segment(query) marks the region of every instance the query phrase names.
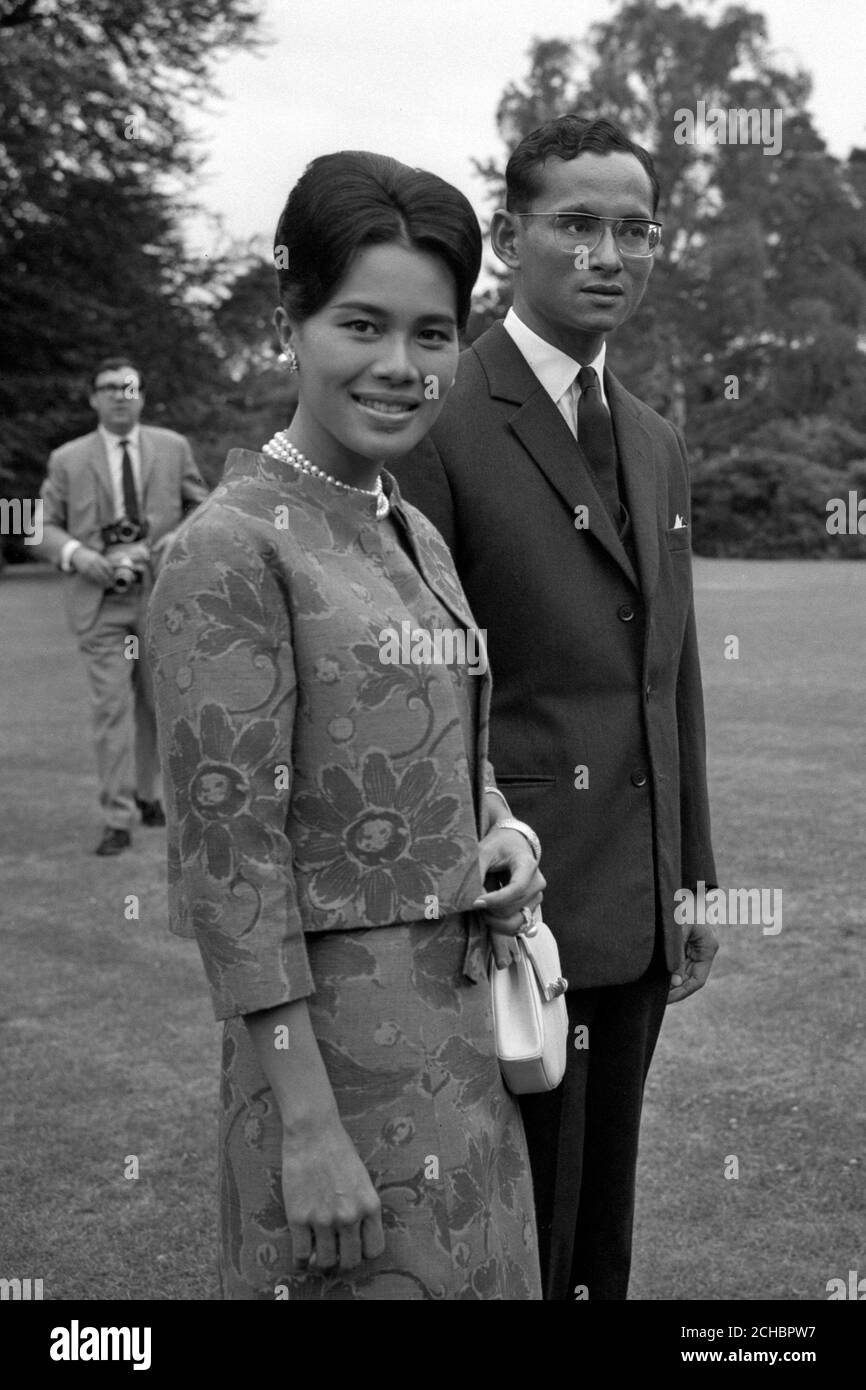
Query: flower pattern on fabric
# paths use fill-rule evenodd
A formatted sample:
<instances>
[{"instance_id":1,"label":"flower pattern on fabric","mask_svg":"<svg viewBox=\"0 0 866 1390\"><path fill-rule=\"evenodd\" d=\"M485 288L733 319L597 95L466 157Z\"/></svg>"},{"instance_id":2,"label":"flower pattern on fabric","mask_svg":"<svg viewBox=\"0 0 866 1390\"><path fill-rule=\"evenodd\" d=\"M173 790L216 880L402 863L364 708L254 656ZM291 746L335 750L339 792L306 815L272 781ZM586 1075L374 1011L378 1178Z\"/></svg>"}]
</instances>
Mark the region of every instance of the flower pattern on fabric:
<instances>
[{"instance_id":1,"label":"flower pattern on fabric","mask_svg":"<svg viewBox=\"0 0 866 1390\"><path fill-rule=\"evenodd\" d=\"M228 880L236 870L239 857L265 863L280 852L266 822L266 813L274 803L274 756L279 743L279 727L274 720L260 719L246 723L240 733L235 733L223 707L209 702L201 707L197 728L187 718L178 719L173 728L173 743L169 752L169 769L174 781L180 837L179 850L181 863L203 856L205 870L213 880Z\"/></svg>"},{"instance_id":2,"label":"flower pattern on fabric","mask_svg":"<svg viewBox=\"0 0 866 1390\"><path fill-rule=\"evenodd\" d=\"M422 566L436 576L437 582L452 603L460 607L465 607L465 597L449 549L436 529L427 522L422 513L413 506L404 502L403 506L411 519L420 521L422 525L413 537Z\"/></svg>"},{"instance_id":3,"label":"flower pattern on fabric","mask_svg":"<svg viewBox=\"0 0 866 1390\"><path fill-rule=\"evenodd\" d=\"M322 1011L318 987L309 1012L346 1128L381 1200L385 1254L348 1272L296 1274L291 1270L291 1240L280 1206L281 1124L279 1113L262 1092L261 1074L248 1032L238 1019L227 1023L222 1115L224 1143L221 1164L223 1190L230 1202L223 1233L221 1271L226 1296L274 1300L537 1300L541 1298L530 1169L518 1107L503 1087L489 1024L489 999L460 973L464 930L460 917L448 918L434 929L447 997L423 998L412 985L412 963L425 948L421 928L364 932L363 955L357 948L356 933L323 934L310 944L315 980L340 978L340 1009Z\"/></svg>"},{"instance_id":4,"label":"flower pattern on fabric","mask_svg":"<svg viewBox=\"0 0 866 1390\"><path fill-rule=\"evenodd\" d=\"M486 760L490 681L427 661L384 666L376 642L384 625L471 626L473 620L443 543L421 514L403 505L391 480L392 516L377 522L375 507L259 455L233 450L221 486L183 527L156 582L149 621L168 827L169 900L173 930L197 938L218 1017L224 1019L220 1193L220 1264L226 1297L365 1300L540 1297L529 1166L517 1105L505 1092L493 1050L486 968L487 936L471 906L481 889L478 855L483 785L493 779ZM276 1100L261 1069L243 1015L304 997L342 1121L381 1196L386 1250L352 1273L305 1277L294 1274L281 1186L283 1125Z\"/></svg>"},{"instance_id":5,"label":"flower pattern on fabric","mask_svg":"<svg viewBox=\"0 0 866 1390\"><path fill-rule=\"evenodd\" d=\"M194 631L190 662L210 661L246 651L253 662L273 664L275 652L281 643L280 615L265 603L263 593L250 576L231 569L221 576L215 575L217 582L211 590L199 590L194 601L201 619ZM178 619L170 611L166 616L166 626L170 632L177 631L170 625Z\"/></svg>"},{"instance_id":6,"label":"flower pattern on fabric","mask_svg":"<svg viewBox=\"0 0 866 1390\"><path fill-rule=\"evenodd\" d=\"M295 848L297 864L310 873L310 894L320 906L338 907L362 897L366 913L382 920L396 920L399 900L418 907L422 917L426 898L436 895L435 869L447 870L460 862L465 851L459 840L448 836L456 824L460 806L456 797L438 795L436 764L430 759L419 760L399 774L387 754L374 750L364 757L360 776L356 777L335 764L322 770L318 794L302 793L295 800L295 818L306 829Z\"/></svg>"},{"instance_id":7,"label":"flower pattern on fabric","mask_svg":"<svg viewBox=\"0 0 866 1390\"><path fill-rule=\"evenodd\" d=\"M355 500L259 455L233 450L221 486L183 527L160 573L150 605L149 630L168 822L171 929L199 939L219 1018L310 993L303 934L415 921L430 922L451 911L469 911L481 888L478 860L490 693L489 679L432 663L382 664L380 632L386 626L470 627L473 622L446 550L430 525L387 480L394 513L383 523ZM472 979L484 973L476 952L465 963Z\"/></svg>"},{"instance_id":8,"label":"flower pattern on fabric","mask_svg":"<svg viewBox=\"0 0 866 1390\"><path fill-rule=\"evenodd\" d=\"M352 648L353 655L366 673L358 688L357 700L366 709L376 709L395 695L400 695L408 707L412 700L423 701L426 695L426 688L429 683L419 667L397 666L383 666L379 646L371 643L355 643Z\"/></svg>"}]
</instances>

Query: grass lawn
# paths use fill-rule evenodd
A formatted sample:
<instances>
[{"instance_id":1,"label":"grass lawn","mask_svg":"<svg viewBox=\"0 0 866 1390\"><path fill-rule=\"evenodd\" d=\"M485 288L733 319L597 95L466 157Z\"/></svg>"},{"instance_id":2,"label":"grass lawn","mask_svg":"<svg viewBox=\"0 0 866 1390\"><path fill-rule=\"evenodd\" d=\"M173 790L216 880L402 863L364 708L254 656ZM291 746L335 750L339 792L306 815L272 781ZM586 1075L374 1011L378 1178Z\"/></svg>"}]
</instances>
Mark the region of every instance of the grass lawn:
<instances>
[{"instance_id":1,"label":"grass lawn","mask_svg":"<svg viewBox=\"0 0 866 1390\"><path fill-rule=\"evenodd\" d=\"M669 1009L648 1085L639 1180L632 1298L825 1300L827 1279L858 1268L866 1274L863 1178L864 1058L863 743L866 640L866 566L854 563L703 561L696 563L696 589L709 729L710 785L718 875L725 886L783 889L783 928L775 937L754 926L718 927L721 944L709 985L698 997ZM724 659L727 636L739 637L739 660ZM739 1178L724 1178L727 1156L739 1159Z\"/></svg>"},{"instance_id":2,"label":"grass lawn","mask_svg":"<svg viewBox=\"0 0 866 1390\"><path fill-rule=\"evenodd\" d=\"M0 1103L8 1143L0 1164L0 1276L43 1278L45 1299L215 1299L216 1119L220 1028L213 1020L196 946L170 936L166 929L165 831L138 829L131 852L105 861L91 855L100 833L84 672L62 610L61 581L6 571L0 584L0 762L4 771L3 823L0 832L0 909L3 961L0 1011L3 1064ZM129 893L139 896L140 920L125 920L124 901ZM138 1157L139 1178L125 1178L128 1156Z\"/></svg>"},{"instance_id":3,"label":"grass lawn","mask_svg":"<svg viewBox=\"0 0 866 1390\"><path fill-rule=\"evenodd\" d=\"M726 886L782 888L785 920L779 936L763 935L759 926L719 928L723 944L708 989L670 1011L647 1088L631 1297L639 1299L825 1299L827 1279L866 1266L863 1238L863 914L859 879L862 805L860 738L866 629L866 567L853 563L697 561L696 574L710 737L711 790L719 874ZM0 868L3 965L0 1005L4 1147L0 1156L0 1277L43 1278L45 1299L205 1299L217 1297L215 1271L218 1038L195 945L170 938L165 927L164 832L137 830L133 851L107 862L91 856L99 833L84 675L63 618L60 580L12 570L0 581L0 759L5 773ZM140 920L125 920L124 899L140 898ZM723 659L728 635L739 637L739 660ZM739 1178L724 1179L728 1156L739 1158ZM123 1175L137 1157L139 1178Z\"/></svg>"}]
</instances>

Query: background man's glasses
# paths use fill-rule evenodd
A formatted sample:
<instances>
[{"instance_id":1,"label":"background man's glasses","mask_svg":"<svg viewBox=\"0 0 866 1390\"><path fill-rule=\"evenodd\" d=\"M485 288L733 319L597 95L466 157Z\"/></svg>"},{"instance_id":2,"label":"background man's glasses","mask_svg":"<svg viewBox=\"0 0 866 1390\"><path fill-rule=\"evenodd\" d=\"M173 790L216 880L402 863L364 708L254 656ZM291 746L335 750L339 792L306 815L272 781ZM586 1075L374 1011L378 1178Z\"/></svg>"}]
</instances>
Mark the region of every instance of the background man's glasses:
<instances>
[{"instance_id":1,"label":"background man's glasses","mask_svg":"<svg viewBox=\"0 0 866 1390\"><path fill-rule=\"evenodd\" d=\"M133 380L129 378L129 381L122 383L113 383L99 384L94 388L96 393L118 397L122 397L135 398L138 393Z\"/></svg>"},{"instance_id":2,"label":"background man's glasses","mask_svg":"<svg viewBox=\"0 0 866 1390\"><path fill-rule=\"evenodd\" d=\"M585 213L520 213L513 215L521 217L540 217L548 219L552 224L557 246L564 252L573 256L582 248L588 252L594 250L602 239L604 226L612 226L615 245L623 257L644 258L652 256L660 243L662 224L653 221L631 218L614 219Z\"/></svg>"}]
</instances>

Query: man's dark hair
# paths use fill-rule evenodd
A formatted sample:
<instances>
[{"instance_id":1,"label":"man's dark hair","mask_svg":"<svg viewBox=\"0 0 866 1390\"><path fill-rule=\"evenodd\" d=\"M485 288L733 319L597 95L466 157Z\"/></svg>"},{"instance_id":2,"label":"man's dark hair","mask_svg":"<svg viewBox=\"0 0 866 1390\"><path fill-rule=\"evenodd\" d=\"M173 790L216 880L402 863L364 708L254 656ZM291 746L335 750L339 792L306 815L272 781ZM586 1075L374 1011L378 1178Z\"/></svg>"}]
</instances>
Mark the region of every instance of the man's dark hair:
<instances>
[{"instance_id":1,"label":"man's dark hair","mask_svg":"<svg viewBox=\"0 0 866 1390\"><path fill-rule=\"evenodd\" d=\"M344 278L356 253L369 246L393 244L416 248L439 258L451 273L455 284L458 328L464 327L469 314L472 290L481 265L482 239L477 219L465 195L436 175L404 165L393 158L366 152L345 151L314 158L291 191L276 228L274 252L280 300L289 317L301 322L319 312Z\"/></svg>"},{"instance_id":2,"label":"man's dark hair","mask_svg":"<svg viewBox=\"0 0 866 1390\"><path fill-rule=\"evenodd\" d=\"M620 128L605 118L587 118L569 114L547 122L524 137L512 153L506 167L507 209L512 212L528 212L534 198L539 194L538 173L546 160L552 157L570 161L583 153L605 155L617 151L632 154L647 172L652 188L652 215L656 214L660 193L660 188L652 157L644 148L630 140Z\"/></svg>"},{"instance_id":3,"label":"man's dark hair","mask_svg":"<svg viewBox=\"0 0 866 1390\"><path fill-rule=\"evenodd\" d=\"M139 380L139 392L144 390L144 380L140 368L127 356L113 356L102 360L93 370L91 380L94 390L100 375L107 371L126 367L136 372Z\"/></svg>"}]
</instances>

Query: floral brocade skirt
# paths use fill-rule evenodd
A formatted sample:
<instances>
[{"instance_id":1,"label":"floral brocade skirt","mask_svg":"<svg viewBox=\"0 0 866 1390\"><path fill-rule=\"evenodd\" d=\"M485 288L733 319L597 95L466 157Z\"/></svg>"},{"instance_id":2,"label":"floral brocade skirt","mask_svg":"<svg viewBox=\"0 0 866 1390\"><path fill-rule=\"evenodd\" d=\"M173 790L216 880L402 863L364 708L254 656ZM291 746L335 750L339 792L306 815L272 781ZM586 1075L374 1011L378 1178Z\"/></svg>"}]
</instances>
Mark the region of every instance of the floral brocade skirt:
<instances>
[{"instance_id":1,"label":"floral brocade skirt","mask_svg":"<svg viewBox=\"0 0 866 1390\"><path fill-rule=\"evenodd\" d=\"M380 1195L386 1243L384 1255L349 1272L292 1274L290 1241L281 1195L281 1124L274 1097L262 1072L242 1018L232 1018L225 1024L221 1096L220 1193L220 1276L224 1299L355 1300L541 1300L541 1292L530 1168L518 1107L504 1087L494 1049L489 989L462 974L468 936L465 917L453 916L441 922L306 936L316 993L309 1000L311 1018L343 1122Z\"/></svg>"}]
</instances>

